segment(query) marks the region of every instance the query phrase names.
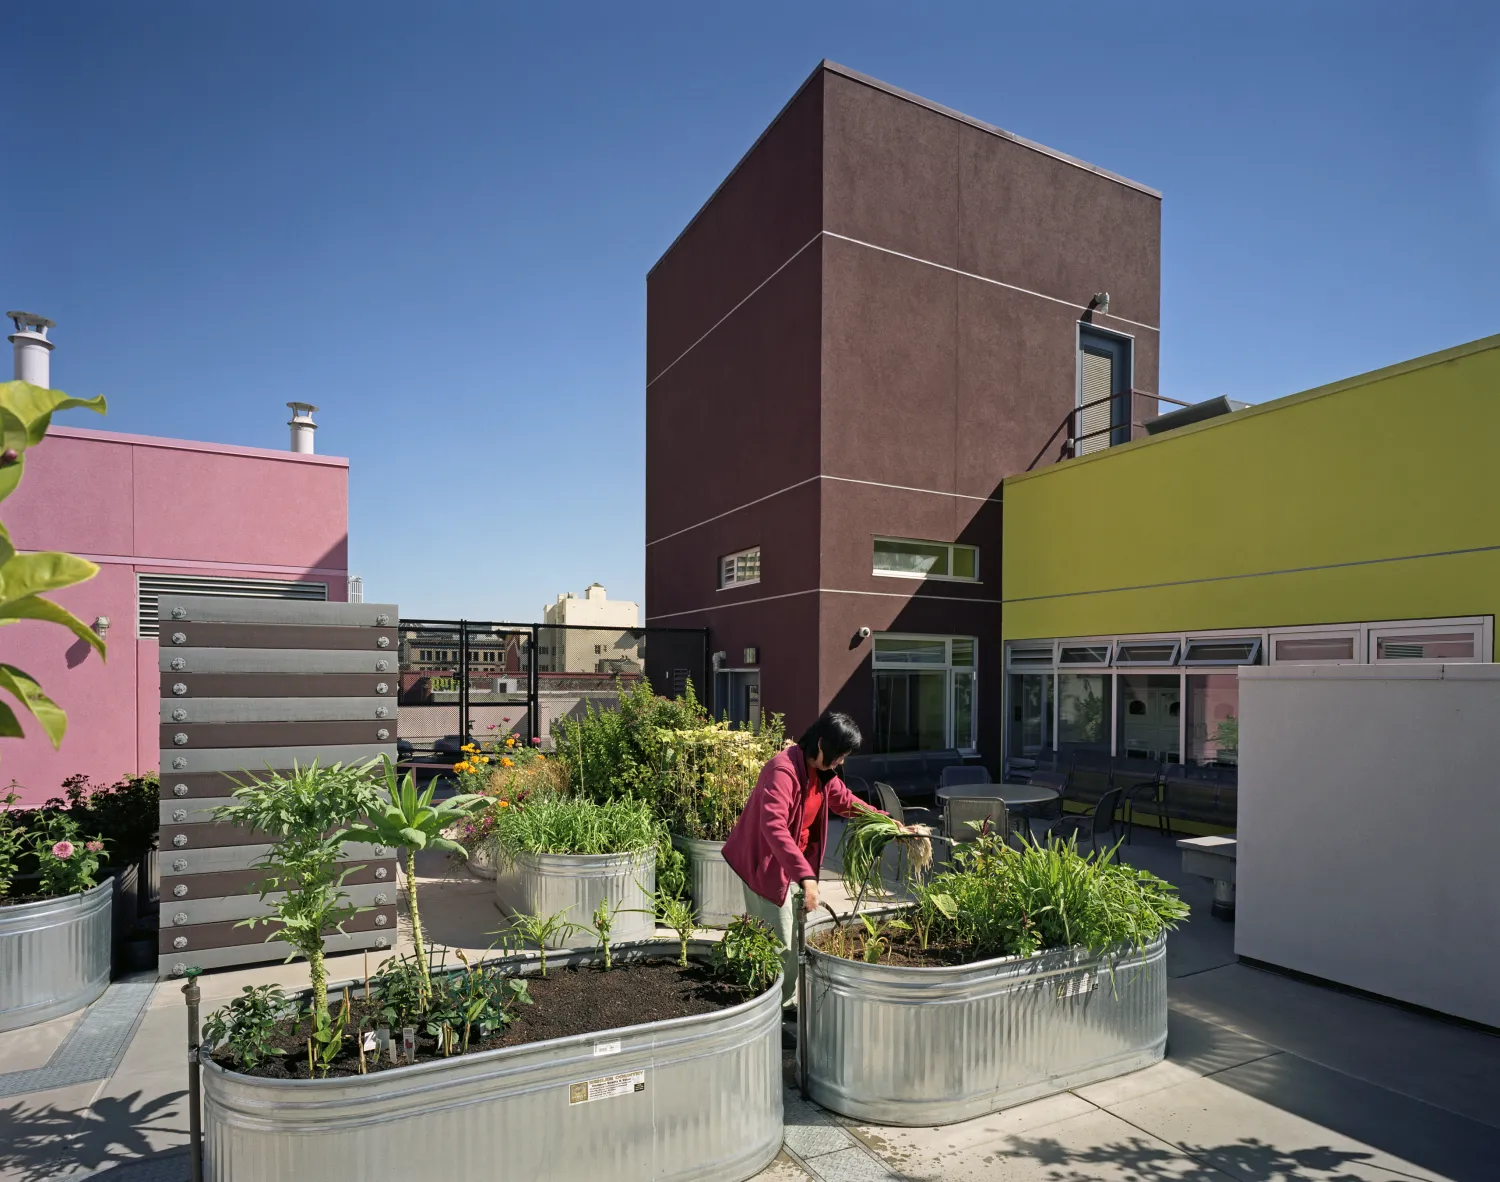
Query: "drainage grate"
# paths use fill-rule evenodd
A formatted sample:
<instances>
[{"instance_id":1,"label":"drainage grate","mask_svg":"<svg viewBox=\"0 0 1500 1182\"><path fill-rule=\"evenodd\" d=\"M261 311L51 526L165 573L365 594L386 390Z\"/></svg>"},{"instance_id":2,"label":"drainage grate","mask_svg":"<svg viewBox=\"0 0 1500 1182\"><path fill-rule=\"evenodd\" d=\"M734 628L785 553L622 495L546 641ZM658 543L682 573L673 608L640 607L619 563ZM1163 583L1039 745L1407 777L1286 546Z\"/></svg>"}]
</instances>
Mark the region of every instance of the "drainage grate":
<instances>
[{"instance_id":1,"label":"drainage grate","mask_svg":"<svg viewBox=\"0 0 1500 1182\"><path fill-rule=\"evenodd\" d=\"M93 1003L43 1067L0 1074L0 1097L54 1089L110 1077L122 1058L158 983L153 979L148 981L121 981L110 985L99 999Z\"/></svg>"}]
</instances>

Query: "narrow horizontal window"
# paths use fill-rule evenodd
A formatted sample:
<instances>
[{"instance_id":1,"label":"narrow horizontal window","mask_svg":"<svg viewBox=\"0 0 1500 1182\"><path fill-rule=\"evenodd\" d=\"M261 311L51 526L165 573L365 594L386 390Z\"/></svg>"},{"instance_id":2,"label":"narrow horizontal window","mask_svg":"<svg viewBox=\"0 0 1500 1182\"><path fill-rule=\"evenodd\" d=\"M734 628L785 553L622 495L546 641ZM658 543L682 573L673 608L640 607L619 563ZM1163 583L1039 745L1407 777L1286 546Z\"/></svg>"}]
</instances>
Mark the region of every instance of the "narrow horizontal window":
<instances>
[{"instance_id":1,"label":"narrow horizontal window","mask_svg":"<svg viewBox=\"0 0 1500 1182\"><path fill-rule=\"evenodd\" d=\"M1114 662L1116 666L1167 666L1176 664L1180 643L1173 640L1156 642L1122 642L1118 645Z\"/></svg>"},{"instance_id":2,"label":"narrow horizontal window","mask_svg":"<svg viewBox=\"0 0 1500 1182\"><path fill-rule=\"evenodd\" d=\"M1093 645L1063 646L1059 656L1059 664L1072 666L1085 665L1109 665L1112 645L1108 644Z\"/></svg>"},{"instance_id":3,"label":"narrow horizontal window","mask_svg":"<svg viewBox=\"0 0 1500 1182\"><path fill-rule=\"evenodd\" d=\"M725 556L720 561L720 587L736 586L760 581L761 559L761 550L759 546Z\"/></svg>"},{"instance_id":4,"label":"narrow horizontal window","mask_svg":"<svg viewBox=\"0 0 1500 1182\"><path fill-rule=\"evenodd\" d=\"M978 580L978 551L976 547L955 543L908 539L875 538L873 572L877 574L913 578L926 578L974 581Z\"/></svg>"},{"instance_id":5,"label":"narrow horizontal window","mask_svg":"<svg viewBox=\"0 0 1500 1182\"><path fill-rule=\"evenodd\" d=\"M1008 650L1008 665L1014 668L1050 668L1053 663L1053 649L1051 645L1030 647L1014 646Z\"/></svg>"},{"instance_id":6,"label":"narrow horizontal window","mask_svg":"<svg viewBox=\"0 0 1500 1182\"><path fill-rule=\"evenodd\" d=\"M1321 637L1279 638L1274 639L1274 660L1278 663L1311 662L1352 662L1355 658L1355 638L1351 636L1329 636Z\"/></svg>"},{"instance_id":7,"label":"narrow horizontal window","mask_svg":"<svg viewBox=\"0 0 1500 1182\"><path fill-rule=\"evenodd\" d=\"M1261 642L1258 638L1211 638L1188 641L1183 661L1184 665L1252 665L1258 663Z\"/></svg>"},{"instance_id":8,"label":"narrow horizontal window","mask_svg":"<svg viewBox=\"0 0 1500 1182\"><path fill-rule=\"evenodd\" d=\"M943 666L949 664L947 640L934 638L877 637L874 646L874 661L877 666L899 666L926 665Z\"/></svg>"}]
</instances>

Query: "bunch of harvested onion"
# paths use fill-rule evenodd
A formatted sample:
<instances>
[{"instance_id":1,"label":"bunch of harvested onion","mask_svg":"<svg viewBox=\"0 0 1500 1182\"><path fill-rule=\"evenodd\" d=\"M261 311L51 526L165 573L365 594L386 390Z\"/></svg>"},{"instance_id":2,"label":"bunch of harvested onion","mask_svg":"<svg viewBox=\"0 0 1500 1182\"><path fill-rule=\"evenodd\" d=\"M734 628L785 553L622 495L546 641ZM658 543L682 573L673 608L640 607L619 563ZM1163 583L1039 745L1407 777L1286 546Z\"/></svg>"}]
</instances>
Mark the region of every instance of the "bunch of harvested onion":
<instances>
[{"instance_id":1,"label":"bunch of harvested onion","mask_svg":"<svg viewBox=\"0 0 1500 1182\"><path fill-rule=\"evenodd\" d=\"M869 889L880 887L880 862L885 849L893 840L901 842L906 848L909 875L915 877L931 866L932 850L929 830L922 826L906 829L889 816L878 812L862 810L845 821L845 830L839 847L846 881L855 885L860 899Z\"/></svg>"}]
</instances>

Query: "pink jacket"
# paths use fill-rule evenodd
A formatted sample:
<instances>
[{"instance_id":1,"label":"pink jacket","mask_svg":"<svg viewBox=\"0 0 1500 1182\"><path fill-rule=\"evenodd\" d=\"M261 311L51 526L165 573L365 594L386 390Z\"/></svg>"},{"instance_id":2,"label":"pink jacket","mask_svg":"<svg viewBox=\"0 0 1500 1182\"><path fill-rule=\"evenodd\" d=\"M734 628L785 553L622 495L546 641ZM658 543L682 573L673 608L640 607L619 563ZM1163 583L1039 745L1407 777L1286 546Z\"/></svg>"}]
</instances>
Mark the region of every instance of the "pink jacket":
<instances>
[{"instance_id":1,"label":"pink jacket","mask_svg":"<svg viewBox=\"0 0 1500 1182\"><path fill-rule=\"evenodd\" d=\"M746 805L723 848L724 858L737 875L758 895L779 905L785 903L790 883L817 877L827 841L829 809L845 817L868 807L854 797L838 776L825 783L822 810L811 828L806 856L798 847L796 834L800 836L808 777L805 757L800 747L793 746L773 757L763 768Z\"/></svg>"}]
</instances>

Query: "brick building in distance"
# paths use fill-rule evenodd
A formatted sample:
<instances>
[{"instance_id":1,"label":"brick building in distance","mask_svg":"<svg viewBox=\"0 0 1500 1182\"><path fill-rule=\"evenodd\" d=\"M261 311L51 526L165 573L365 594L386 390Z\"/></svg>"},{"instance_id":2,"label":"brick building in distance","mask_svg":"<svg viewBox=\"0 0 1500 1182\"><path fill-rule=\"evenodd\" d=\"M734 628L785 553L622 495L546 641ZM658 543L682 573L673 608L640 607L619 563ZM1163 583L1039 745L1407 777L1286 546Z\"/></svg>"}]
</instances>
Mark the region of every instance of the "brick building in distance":
<instances>
[{"instance_id":1,"label":"brick building in distance","mask_svg":"<svg viewBox=\"0 0 1500 1182\"><path fill-rule=\"evenodd\" d=\"M1071 433L1080 452L1127 440L1156 412L1160 270L1160 194L1143 186L830 63L821 63L648 274L646 544L647 626L708 627L715 664L713 707L737 719L780 710L795 733L828 706L849 711L866 731L865 751L959 749L997 767L1002 733L1001 480L1058 459ZM1101 505L1085 519L1057 522L1057 545L1084 548L1125 506Z\"/></svg>"}]
</instances>

